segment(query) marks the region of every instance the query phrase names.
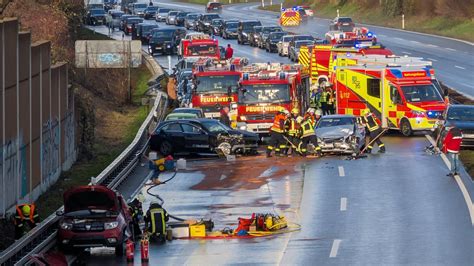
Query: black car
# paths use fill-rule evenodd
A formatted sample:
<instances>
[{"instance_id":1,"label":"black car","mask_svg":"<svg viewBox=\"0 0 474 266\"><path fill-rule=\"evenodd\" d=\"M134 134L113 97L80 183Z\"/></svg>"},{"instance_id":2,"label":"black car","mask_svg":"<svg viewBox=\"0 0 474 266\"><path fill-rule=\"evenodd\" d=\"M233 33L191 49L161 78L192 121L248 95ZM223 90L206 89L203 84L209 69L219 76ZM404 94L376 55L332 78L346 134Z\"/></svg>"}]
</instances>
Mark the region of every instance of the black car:
<instances>
[{"instance_id":1,"label":"black car","mask_svg":"<svg viewBox=\"0 0 474 266\"><path fill-rule=\"evenodd\" d=\"M257 134L246 131L239 130L235 130L221 123L217 120L211 119L182 119L178 120L171 120L160 123L155 131L151 136L150 141L150 149L158 151L165 156L177 153L204 153L215 152L219 148L224 154L239 153L256 153L259 139Z\"/></svg>"},{"instance_id":2,"label":"black car","mask_svg":"<svg viewBox=\"0 0 474 266\"><path fill-rule=\"evenodd\" d=\"M260 21L254 20L250 20L248 21L241 21L239 22L238 31L238 44L243 44L247 43L249 39L249 35L253 30L255 26L260 26L262 25Z\"/></svg>"},{"instance_id":3,"label":"black car","mask_svg":"<svg viewBox=\"0 0 474 266\"><path fill-rule=\"evenodd\" d=\"M106 22L105 16L106 14L104 9L89 9L86 13L85 17L84 18L84 24L89 25L94 25L105 24Z\"/></svg>"},{"instance_id":4,"label":"black car","mask_svg":"<svg viewBox=\"0 0 474 266\"><path fill-rule=\"evenodd\" d=\"M143 18L142 18L134 16L133 17L129 17L125 19L124 24L124 30L125 35L130 35L136 27L138 24L143 23Z\"/></svg>"},{"instance_id":5,"label":"black car","mask_svg":"<svg viewBox=\"0 0 474 266\"><path fill-rule=\"evenodd\" d=\"M263 49L264 47L265 49L265 42L268 36L271 32L282 32L282 28L278 26L264 26L260 32L256 35L256 46Z\"/></svg>"},{"instance_id":6,"label":"black car","mask_svg":"<svg viewBox=\"0 0 474 266\"><path fill-rule=\"evenodd\" d=\"M213 19L211 23L211 34L218 36L221 36L221 27L223 26L224 22L224 20L220 18L216 19Z\"/></svg>"},{"instance_id":7,"label":"black car","mask_svg":"<svg viewBox=\"0 0 474 266\"><path fill-rule=\"evenodd\" d=\"M142 24L138 24L136 28L136 34L132 35L132 38L141 40L143 44L147 44L149 41L151 37L151 33L153 29L158 29L159 27L158 25L154 24L148 24L140 23Z\"/></svg>"},{"instance_id":8,"label":"black car","mask_svg":"<svg viewBox=\"0 0 474 266\"><path fill-rule=\"evenodd\" d=\"M222 27L221 31L222 33L222 37L225 39L236 39L238 34L237 35L238 23L239 25L238 21L225 21L225 22Z\"/></svg>"},{"instance_id":9,"label":"black car","mask_svg":"<svg viewBox=\"0 0 474 266\"><path fill-rule=\"evenodd\" d=\"M184 25L186 29L196 29L197 21L200 15L201 14L195 13L191 13L187 15L186 16L184 20Z\"/></svg>"},{"instance_id":10,"label":"black car","mask_svg":"<svg viewBox=\"0 0 474 266\"><path fill-rule=\"evenodd\" d=\"M355 23L353 22L352 18L348 17L336 17L336 18L332 20L330 25L329 28L331 30L335 31L352 32L354 27L355 27Z\"/></svg>"},{"instance_id":11,"label":"black car","mask_svg":"<svg viewBox=\"0 0 474 266\"><path fill-rule=\"evenodd\" d=\"M442 117L443 125L439 131L441 131L440 144L450 129L454 127L460 128L463 134L462 147L474 147L474 105L450 105L444 113ZM428 114L429 117L429 111Z\"/></svg>"},{"instance_id":12,"label":"black car","mask_svg":"<svg viewBox=\"0 0 474 266\"><path fill-rule=\"evenodd\" d=\"M149 54L153 56L155 53L168 54L175 54L177 49L176 43L177 35L176 29L169 28L163 29L153 29L151 32L151 37L148 44L148 50Z\"/></svg>"},{"instance_id":13,"label":"black car","mask_svg":"<svg viewBox=\"0 0 474 266\"><path fill-rule=\"evenodd\" d=\"M177 16L176 14L176 19L175 24L178 26L184 26L184 22L186 17L189 13L190 12L186 12L180 11L182 12L178 12Z\"/></svg>"},{"instance_id":14,"label":"black car","mask_svg":"<svg viewBox=\"0 0 474 266\"><path fill-rule=\"evenodd\" d=\"M159 8L158 6L149 6L145 9L144 14L144 18L148 20L150 19L154 19L156 15Z\"/></svg>"},{"instance_id":15,"label":"black car","mask_svg":"<svg viewBox=\"0 0 474 266\"><path fill-rule=\"evenodd\" d=\"M265 44L266 45L264 45L267 52L273 53L278 51L278 47L277 46L278 42L282 40L283 36L285 36L289 33L283 32L271 32L266 39Z\"/></svg>"},{"instance_id":16,"label":"black car","mask_svg":"<svg viewBox=\"0 0 474 266\"><path fill-rule=\"evenodd\" d=\"M119 29L123 31L124 31L125 23L126 19L130 17L137 17L129 14L125 14L121 16L120 19L120 24Z\"/></svg>"},{"instance_id":17,"label":"black car","mask_svg":"<svg viewBox=\"0 0 474 266\"><path fill-rule=\"evenodd\" d=\"M248 41L249 45L254 47L257 46L257 40L258 36L261 32L263 28L263 26L255 26L252 31L249 32L248 37Z\"/></svg>"},{"instance_id":18,"label":"black car","mask_svg":"<svg viewBox=\"0 0 474 266\"><path fill-rule=\"evenodd\" d=\"M196 27L197 31L206 32L211 32L211 24L213 19L217 19L220 18L219 14L216 14L213 13L209 14L202 14L197 21L197 25Z\"/></svg>"}]
</instances>

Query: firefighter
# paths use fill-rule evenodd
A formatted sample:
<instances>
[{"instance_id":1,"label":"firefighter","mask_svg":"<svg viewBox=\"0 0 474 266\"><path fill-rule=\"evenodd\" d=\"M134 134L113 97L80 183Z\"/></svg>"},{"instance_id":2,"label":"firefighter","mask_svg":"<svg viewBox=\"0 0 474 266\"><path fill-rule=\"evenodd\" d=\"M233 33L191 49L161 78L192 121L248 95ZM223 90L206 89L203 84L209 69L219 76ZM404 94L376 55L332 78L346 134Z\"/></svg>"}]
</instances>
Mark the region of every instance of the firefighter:
<instances>
[{"instance_id":1,"label":"firefighter","mask_svg":"<svg viewBox=\"0 0 474 266\"><path fill-rule=\"evenodd\" d=\"M320 109L319 109L315 111L314 117L315 117L314 121L314 125L316 125L316 124L320 119L322 115L322 113Z\"/></svg>"},{"instance_id":2,"label":"firefighter","mask_svg":"<svg viewBox=\"0 0 474 266\"><path fill-rule=\"evenodd\" d=\"M144 219L145 221L145 227L147 231L151 234L152 238L155 238L163 242L165 241L166 231L166 223L169 219L169 216L166 210L157 202L152 202L148 210Z\"/></svg>"},{"instance_id":3,"label":"firefighter","mask_svg":"<svg viewBox=\"0 0 474 266\"><path fill-rule=\"evenodd\" d=\"M321 89L320 91L319 86L312 86L311 90L310 101L310 107L316 109L320 107L319 104L320 106Z\"/></svg>"},{"instance_id":4,"label":"firefighter","mask_svg":"<svg viewBox=\"0 0 474 266\"><path fill-rule=\"evenodd\" d=\"M369 145L367 146L366 153L371 153L373 147L373 143L371 143L378 135L379 137L375 140L375 142L379 148L379 153L385 153L386 151L384 143L382 142L380 137L381 129L374 116L368 109L364 110L363 122L368 130L369 132L370 139L369 141Z\"/></svg>"},{"instance_id":5,"label":"firefighter","mask_svg":"<svg viewBox=\"0 0 474 266\"><path fill-rule=\"evenodd\" d=\"M136 198L131 202L129 204L129 209L132 216L133 226L134 227L133 230L134 230L135 236L139 236L142 234L139 224L140 226L140 220L143 215L143 211L141 202Z\"/></svg>"},{"instance_id":6,"label":"firefighter","mask_svg":"<svg viewBox=\"0 0 474 266\"><path fill-rule=\"evenodd\" d=\"M286 147L286 145L284 145L285 141L283 137L283 136L285 132L285 121L287 117L287 114L289 114L288 110L285 109L279 112L278 112L270 129L270 137L269 144L267 147L267 157L271 157L272 150L273 151L274 151L276 155L280 155L281 149L281 147Z\"/></svg>"},{"instance_id":7,"label":"firefighter","mask_svg":"<svg viewBox=\"0 0 474 266\"><path fill-rule=\"evenodd\" d=\"M315 109L313 108L309 108L306 112L303 118L303 120L306 120L307 118L311 119L311 121L314 125L316 121L315 113Z\"/></svg>"},{"instance_id":8,"label":"firefighter","mask_svg":"<svg viewBox=\"0 0 474 266\"><path fill-rule=\"evenodd\" d=\"M335 96L334 92L332 88L332 84L330 82L326 82L325 84L326 96L327 114L335 114Z\"/></svg>"},{"instance_id":9,"label":"firefighter","mask_svg":"<svg viewBox=\"0 0 474 266\"><path fill-rule=\"evenodd\" d=\"M322 82L320 87L321 89L321 94L319 102L322 110L323 115L327 115L329 114L328 103L327 105L328 94L326 88L326 82Z\"/></svg>"},{"instance_id":10,"label":"firefighter","mask_svg":"<svg viewBox=\"0 0 474 266\"><path fill-rule=\"evenodd\" d=\"M16 213L14 218L15 230L15 238L18 239L27 233L39 223L40 219L38 214L36 210L36 206L33 204L23 204L16 206Z\"/></svg>"},{"instance_id":11,"label":"firefighter","mask_svg":"<svg viewBox=\"0 0 474 266\"><path fill-rule=\"evenodd\" d=\"M315 151L319 157L320 155L321 157L321 149L318 145L314 126L314 123L309 115L301 122L300 132L301 130L301 141L299 145L299 146L300 151L304 157L306 157L308 150L308 144L311 143L314 145Z\"/></svg>"},{"instance_id":12,"label":"firefighter","mask_svg":"<svg viewBox=\"0 0 474 266\"><path fill-rule=\"evenodd\" d=\"M293 145L298 145L300 137L299 135L300 131L300 126L301 120L297 119L302 117L299 116L299 111L296 107L291 110L291 115L289 119L286 120L286 126L287 130L288 138L291 143L290 146L292 150L291 154L295 153L295 150L293 149ZM286 153L287 153L289 149L288 148Z\"/></svg>"}]
</instances>

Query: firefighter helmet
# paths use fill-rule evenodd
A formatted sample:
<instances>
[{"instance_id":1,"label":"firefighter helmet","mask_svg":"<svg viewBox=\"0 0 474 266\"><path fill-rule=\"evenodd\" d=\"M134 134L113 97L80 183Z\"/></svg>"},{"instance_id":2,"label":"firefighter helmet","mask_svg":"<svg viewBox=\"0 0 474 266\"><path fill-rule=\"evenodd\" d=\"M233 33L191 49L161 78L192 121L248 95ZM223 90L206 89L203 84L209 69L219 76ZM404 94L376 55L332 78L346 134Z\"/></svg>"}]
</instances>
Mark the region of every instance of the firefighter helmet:
<instances>
[{"instance_id":1,"label":"firefighter helmet","mask_svg":"<svg viewBox=\"0 0 474 266\"><path fill-rule=\"evenodd\" d=\"M322 114L321 110L319 109L317 109L315 113L316 115L321 116Z\"/></svg>"},{"instance_id":2,"label":"firefighter helmet","mask_svg":"<svg viewBox=\"0 0 474 266\"><path fill-rule=\"evenodd\" d=\"M300 113L299 112L298 108L293 108L291 111L291 113L296 115Z\"/></svg>"},{"instance_id":3,"label":"firefighter helmet","mask_svg":"<svg viewBox=\"0 0 474 266\"><path fill-rule=\"evenodd\" d=\"M290 113L287 109L283 109L282 111L285 115L289 115Z\"/></svg>"},{"instance_id":4,"label":"firefighter helmet","mask_svg":"<svg viewBox=\"0 0 474 266\"><path fill-rule=\"evenodd\" d=\"M27 205L22 206L21 210L23 215L25 216L29 216L30 214L30 210L31 212L30 206L26 204Z\"/></svg>"},{"instance_id":5,"label":"firefighter helmet","mask_svg":"<svg viewBox=\"0 0 474 266\"><path fill-rule=\"evenodd\" d=\"M307 113L314 113L315 111L315 109L313 108L309 108L307 111Z\"/></svg>"},{"instance_id":6,"label":"firefighter helmet","mask_svg":"<svg viewBox=\"0 0 474 266\"><path fill-rule=\"evenodd\" d=\"M333 87L332 86L332 84L328 81L327 81L324 83L324 87L327 88Z\"/></svg>"}]
</instances>

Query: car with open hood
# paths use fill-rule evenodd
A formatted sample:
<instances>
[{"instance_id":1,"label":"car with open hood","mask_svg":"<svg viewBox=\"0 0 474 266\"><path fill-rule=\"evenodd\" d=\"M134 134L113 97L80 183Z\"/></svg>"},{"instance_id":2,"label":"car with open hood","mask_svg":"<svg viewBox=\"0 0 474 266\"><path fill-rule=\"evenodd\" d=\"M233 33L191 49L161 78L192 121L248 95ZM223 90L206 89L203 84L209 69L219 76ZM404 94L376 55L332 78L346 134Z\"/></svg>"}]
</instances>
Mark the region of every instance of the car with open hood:
<instances>
[{"instance_id":1,"label":"car with open hood","mask_svg":"<svg viewBox=\"0 0 474 266\"><path fill-rule=\"evenodd\" d=\"M127 239L133 238L133 229L132 218L127 204L121 194L104 186L98 185L90 185L86 186L80 186L72 188L65 192L63 196L64 200L64 211L58 211L57 215L62 216L59 222L58 241L61 248L66 251L79 250L92 247L114 247L116 255L123 255Z\"/></svg>"},{"instance_id":2,"label":"car with open hood","mask_svg":"<svg viewBox=\"0 0 474 266\"><path fill-rule=\"evenodd\" d=\"M336 153L349 154L358 153L365 145L365 127L357 122L357 118L352 115L328 115L322 117L316 124L315 130L318 141L318 145L320 146L323 153Z\"/></svg>"}]
</instances>

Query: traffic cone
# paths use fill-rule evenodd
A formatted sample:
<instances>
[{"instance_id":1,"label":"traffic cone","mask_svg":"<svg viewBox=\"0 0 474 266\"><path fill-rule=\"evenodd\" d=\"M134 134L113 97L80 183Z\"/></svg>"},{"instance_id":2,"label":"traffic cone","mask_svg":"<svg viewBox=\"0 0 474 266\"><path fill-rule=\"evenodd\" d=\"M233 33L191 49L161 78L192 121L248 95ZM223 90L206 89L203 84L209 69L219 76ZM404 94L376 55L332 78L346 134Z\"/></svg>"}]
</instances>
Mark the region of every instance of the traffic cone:
<instances>
[{"instance_id":1,"label":"traffic cone","mask_svg":"<svg viewBox=\"0 0 474 266\"><path fill-rule=\"evenodd\" d=\"M126 243L126 256L127 262L133 262L134 258L134 244L129 238Z\"/></svg>"},{"instance_id":2,"label":"traffic cone","mask_svg":"<svg viewBox=\"0 0 474 266\"><path fill-rule=\"evenodd\" d=\"M141 261L144 262L148 262L149 260L149 241L147 236L146 235L142 238L141 243Z\"/></svg>"}]
</instances>

